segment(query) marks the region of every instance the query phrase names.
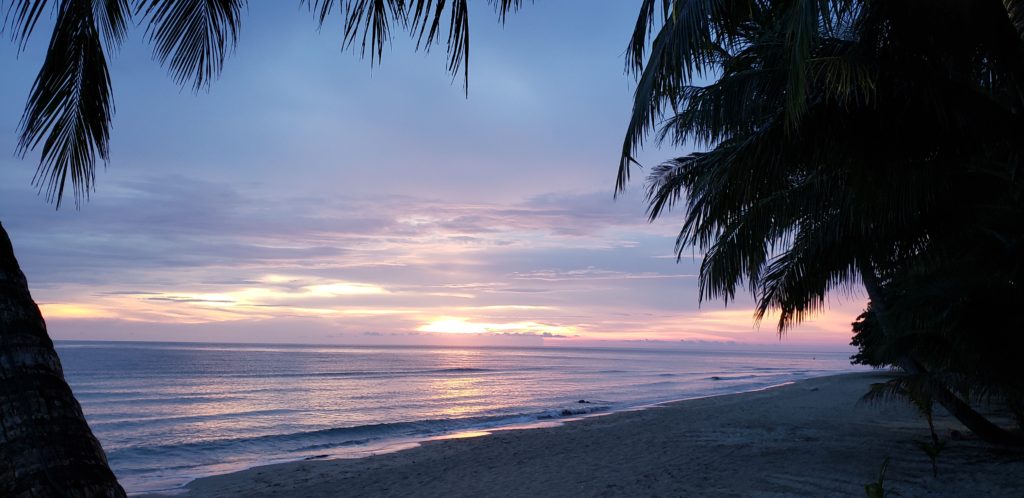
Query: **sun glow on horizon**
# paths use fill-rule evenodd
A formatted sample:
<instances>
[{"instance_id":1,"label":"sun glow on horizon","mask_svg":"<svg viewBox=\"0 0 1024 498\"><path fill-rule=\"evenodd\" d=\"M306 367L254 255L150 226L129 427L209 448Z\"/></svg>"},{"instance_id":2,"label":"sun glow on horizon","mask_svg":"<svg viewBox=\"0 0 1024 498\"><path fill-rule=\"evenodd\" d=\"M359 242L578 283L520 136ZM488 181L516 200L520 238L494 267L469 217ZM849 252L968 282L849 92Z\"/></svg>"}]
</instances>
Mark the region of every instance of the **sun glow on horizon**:
<instances>
[{"instance_id":1,"label":"sun glow on horizon","mask_svg":"<svg viewBox=\"0 0 1024 498\"><path fill-rule=\"evenodd\" d=\"M531 321L525 321L501 323L474 322L467 318L455 317L438 317L416 328L417 332L463 334L513 334L559 336L565 337L579 334L577 327L552 325Z\"/></svg>"},{"instance_id":2,"label":"sun glow on horizon","mask_svg":"<svg viewBox=\"0 0 1024 498\"><path fill-rule=\"evenodd\" d=\"M552 250L543 230L483 231L472 236L492 243L443 242L446 232L434 225L472 222L475 212L435 210L438 215L415 218L416 225L424 230L403 246L390 234L363 237L343 259L331 254L281 263L270 261L248 266L213 266L176 273L157 270L135 284L102 288L84 284L68 286L43 308L46 318L83 324L68 333L100 327L104 320L128 322L140 330L148 323L206 331L203 337L255 339L253 334L233 331L256 330L270 339L302 329L310 342L388 343L438 341L530 343L551 340L553 344L581 341L634 341L768 344L781 341L774 329L775 315L766 316L760 328L754 322L754 310L749 306L724 309L686 309L686 303L671 297L671 292L689 282L689 273L673 266L662 269L661 259L640 260L652 268L631 268L585 261L549 262L543 259L515 262L523 250L555 255L591 251L604 255L608 244L576 236L564 237L569 246ZM840 307L805 323L786 336L800 341L841 344L849 342L849 324L860 310ZM655 302L634 297L651 296L652 287L661 289ZM515 247L498 243L504 238L519 240ZM403 261L400 266L379 262Z\"/></svg>"},{"instance_id":3,"label":"sun glow on horizon","mask_svg":"<svg viewBox=\"0 0 1024 498\"><path fill-rule=\"evenodd\" d=\"M39 303L39 308L45 318L57 318L61 319L78 318L117 318L117 314L101 308L85 305L66 303Z\"/></svg>"}]
</instances>

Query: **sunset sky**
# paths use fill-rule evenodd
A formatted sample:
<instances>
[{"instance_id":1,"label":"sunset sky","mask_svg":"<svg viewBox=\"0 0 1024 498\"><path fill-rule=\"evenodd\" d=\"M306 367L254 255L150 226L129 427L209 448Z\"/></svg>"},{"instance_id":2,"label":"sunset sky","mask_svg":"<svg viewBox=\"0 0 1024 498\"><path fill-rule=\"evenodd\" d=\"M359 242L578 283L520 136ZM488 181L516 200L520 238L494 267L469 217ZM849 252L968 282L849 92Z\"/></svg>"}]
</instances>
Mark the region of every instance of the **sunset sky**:
<instances>
[{"instance_id":1,"label":"sunset sky","mask_svg":"<svg viewBox=\"0 0 1024 498\"><path fill-rule=\"evenodd\" d=\"M834 295L831 312L777 339L772 322L755 329L748 297L725 308L715 301L698 309L696 286L699 253L675 263L673 248L680 213L650 225L644 215L641 171L618 201L612 198L616 162L629 112L634 80L623 72L623 54L639 2L604 1L600 5L546 0L527 5L503 27L483 1L470 14L472 24L469 97L446 71L443 47L424 55L400 34L379 67L340 49L336 24L318 33L312 14L294 2L256 2L245 17L238 49L208 94L179 89L152 59L139 29L111 61L116 109L109 166L98 174L97 190L89 202L55 211L31 185L37 157L15 158L17 124L49 35L43 28L25 53L17 54L12 43L0 44L5 73L0 82L0 219L6 227L54 338L256 342L417 344L453 341L533 345L605 344L596 341L711 341L782 347L842 348L849 342L849 325L863 305L864 297ZM640 159L647 166L687 151L649 146Z\"/></svg>"}]
</instances>

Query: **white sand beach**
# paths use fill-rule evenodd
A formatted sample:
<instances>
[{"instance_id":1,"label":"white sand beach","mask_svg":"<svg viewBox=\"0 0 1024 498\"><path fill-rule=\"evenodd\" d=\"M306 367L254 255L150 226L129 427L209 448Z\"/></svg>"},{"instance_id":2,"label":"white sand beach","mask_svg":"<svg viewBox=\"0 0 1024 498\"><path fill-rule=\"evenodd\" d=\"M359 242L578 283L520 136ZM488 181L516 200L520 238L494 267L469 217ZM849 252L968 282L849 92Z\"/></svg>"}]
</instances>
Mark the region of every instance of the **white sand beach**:
<instances>
[{"instance_id":1,"label":"white sand beach","mask_svg":"<svg viewBox=\"0 0 1024 498\"><path fill-rule=\"evenodd\" d=\"M184 497L425 497L538 496L665 497L712 496L865 496L864 485L877 479L884 458L891 459L884 487L896 496L1024 497L1024 454L982 444L966 433L962 439L950 439L950 431L964 429L937 407L939 434L949 442L938 459L939 475L934 478L928 458L915 444L928 438L926 422L911 406L898 402L877 406L858 402L871 383L885 379L885 372L823 377L757 392L683 401L644 410L593 417L550 428L498 431L483 437L428 442L416 448L361 459L310 461L273 465L192 481Z\"/></svg>"}]
</instances>

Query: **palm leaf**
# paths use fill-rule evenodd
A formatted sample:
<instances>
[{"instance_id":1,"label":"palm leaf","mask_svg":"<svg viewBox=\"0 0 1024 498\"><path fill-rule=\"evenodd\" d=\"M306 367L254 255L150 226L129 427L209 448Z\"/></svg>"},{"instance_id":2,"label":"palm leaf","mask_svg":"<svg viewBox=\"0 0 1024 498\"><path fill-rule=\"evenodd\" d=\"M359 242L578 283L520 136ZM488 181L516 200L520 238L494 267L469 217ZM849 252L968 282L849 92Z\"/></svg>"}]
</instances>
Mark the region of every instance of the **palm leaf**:
<instances>
[{"instance_id":1,"label":"palm leaf","mask_svg":"<svg viewBox=\"0 0 1024 498\"><path fill-rule=\"evenodd\" d=\"M39 19L49 3L49 0L10 0L3 12L4 20L3 29L10 29L12 40L18 43L19 50L24 49L27 42L34 30L37 24Z\"/></svg>"},{"instance_id":2,"label":"palm leaf","mask_svg":"<svg viewBox=\"0 0 1024 498\"><path fill-rule=\"evenodd\" d=\"M463 88L468 94L469 54L469 0L453 0L449 9L448 31L446 45L448 59L447 68L454 78L462 71ZM411 13L410 26L411 31L417 38L417 48L428 50L435 43L439 42L440 30L444 15L446 0L437 0L436 6L433 0L414 0L413 6L407 11ZM522 6L523 0L487 0L495 9L502 24L507 21L508 14L518 11Z\"/></svg>"},{"instance_id":3,"label":"palm leaf","mask_svg":"<svg viewBox=\"0 0 1024 498\"><path fill-rule=\"evenodd\" d=\"M634 95L632 112L623 143L616 183L616 191L622 191L629 179L631 165L638 164L633 155L642 145L646 134L654 129L665 108L674 108L684 99L680 90L688 85L694 76L704 74L725 51L715 34L730 32L723 27L737 23L737 19L723 19L721 4L716 0L702 0L682 1L663 0L661 25L650 44L648 60L644 62L649 35L656 21L653 0L647 0L643 5L627 51L627 70L638 75L637 88Z\"/></svg>"},{"instance_id":4,"label":"palm leaf","mask_svg":"<svg viewBox=\"0 0 1024 498\"><path fill-rule=\"evenodd\" d=\"M340 0L302 0L314 11L321 28L335 11L342 17L342 47L346 49L359 46L358 52L364 57L369 53L371 64L380 63L385 46L393 37L393 26L399 26L409 31L417 40L417 49L428 50L440 41L444 25L447 20L447 68L454 78L461 72L464 90L468 91L470 33L469 26L469 0L351 0L344 2ZM500 22L504 23L509 13L517 11L523 4L523 0L488 0L497 12Z\"/></svg>"},{"instance_id":5,"label":"palm leaf","mask_svg":"<svg viewBox=\"0 0 1024 498\"><path fill-rule=\"evenodd\" d=\"M126 37L128 28L132 18L131 6L127 0L94 0L94 9L96 22L109 50L113 50L120 46Z\"/></svg>"},{"instance_id":6,"label":"palm leaf","mask_svg":"<svg viewBox=\"0 0 1024 498\"><path fill-rule=\"evenodd\" d=\"M208 87L221 73L226 58L234 48L237 41L242 12L246 5L246 0L144 0L139 3L138 12L148 20L147 33L154 46L154 57L163 65L167 66L171 76L179 85L190 85L197 91Z\"/></svg>"},{"instance_id":7,"label":"palm leaf","mask_svg":"<svg viewBox=\"0 0 1024 498\"><path fill-rule=\"evenodd\" d=\"M1003 0L1003 4L1007 14L1013 26L1017 31L1019 36L1024 40L1024 0Z\"/></svg>"},{"instance_id":8,"label":"palm leaf","mask_svg":"<svg viewBox=\"0 0 1024 498\"><path fill-rule=\"evenodd\" d=\"M109 128L114 110L111 96L112 90L100 35L97 29L93 2L89 0L69 0L61 3L45 60L34 83L21 122L21 134L17 150L22 155L42 144L40 163L33 181L48 198L60 206L69 179L76 203L88 197L93 185L97 157L108 160ZM112 16L105 21L115 38L123 25Z\"/></svg>"}]
</instances>

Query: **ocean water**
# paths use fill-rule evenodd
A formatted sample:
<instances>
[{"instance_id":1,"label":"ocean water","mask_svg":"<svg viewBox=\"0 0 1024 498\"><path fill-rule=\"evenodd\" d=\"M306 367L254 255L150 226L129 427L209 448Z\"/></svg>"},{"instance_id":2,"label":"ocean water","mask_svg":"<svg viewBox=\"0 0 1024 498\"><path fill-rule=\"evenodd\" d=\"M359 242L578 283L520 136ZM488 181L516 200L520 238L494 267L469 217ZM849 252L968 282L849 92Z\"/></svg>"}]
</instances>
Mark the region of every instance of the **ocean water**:
<instances>
[{"instance_id":1,"label":"ocean water","mask_svg":"<svg viewBox=\"0 0 1024 498\"><path fill-rule=\"evenodd\" d=\"M56 344L69 382L120 481L130 493L176 490L194 478L270 463L312 458L355 457L406 447L425 439L508 426L542 424L673 400L751 390L815 376L854 370L845 353L724 352L635 349L388 347L360 347L169 343L85 342L60 341Z\"/></svg>"}]
</instances>

